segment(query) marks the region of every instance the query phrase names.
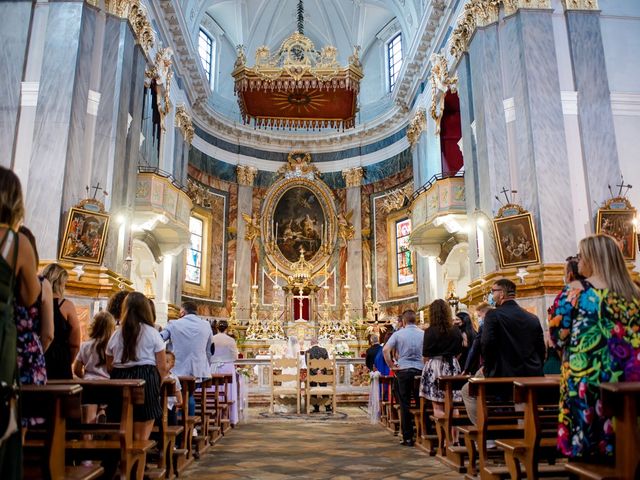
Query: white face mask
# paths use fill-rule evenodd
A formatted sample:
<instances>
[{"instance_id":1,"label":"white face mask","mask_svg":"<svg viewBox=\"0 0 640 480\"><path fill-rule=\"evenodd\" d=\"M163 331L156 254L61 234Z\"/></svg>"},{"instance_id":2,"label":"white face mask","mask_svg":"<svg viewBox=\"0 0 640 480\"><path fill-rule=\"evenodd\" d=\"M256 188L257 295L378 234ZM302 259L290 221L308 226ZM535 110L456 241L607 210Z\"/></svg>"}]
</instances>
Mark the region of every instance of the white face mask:
<instances>
[{"instance_id":1,"label":"white face mask","mask_svg":"<svg viewBox=\"0 0 640 480\"><path fill-rule=\"evenodd\" d=\"M496 302L493 295L493 291L492 293L491 291L487 297L487 302L490 306L494 307L496 306Z\"/></svg>"}]
</instances>

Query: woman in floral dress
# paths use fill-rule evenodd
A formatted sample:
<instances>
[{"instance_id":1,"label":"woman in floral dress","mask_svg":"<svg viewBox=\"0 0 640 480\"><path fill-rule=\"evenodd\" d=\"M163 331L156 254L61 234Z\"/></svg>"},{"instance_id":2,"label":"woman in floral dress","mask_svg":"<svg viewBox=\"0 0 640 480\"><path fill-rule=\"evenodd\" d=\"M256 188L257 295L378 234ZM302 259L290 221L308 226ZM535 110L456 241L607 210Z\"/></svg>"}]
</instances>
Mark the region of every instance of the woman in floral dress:
<instances>
[{"instance_id":1,"label":"woman in floral dress","mask_svg":"<svg viewBox=\"0 0 640 480\"><path fill-rule=\"evenodd\" d=\"M562 352L561 398L558 434L558 449L569 458L590 461L611 461L614 453L614 428L611 418L604 416L600 396L600 384L606 382L640 381L640 290L633 282L627 269L620 249L614 238L606 235L594 235L581 240L579 247L579 271L587 279L570 283L557 298L550 311L549 323L551 339Z\"/></svg>"}]
</instances>

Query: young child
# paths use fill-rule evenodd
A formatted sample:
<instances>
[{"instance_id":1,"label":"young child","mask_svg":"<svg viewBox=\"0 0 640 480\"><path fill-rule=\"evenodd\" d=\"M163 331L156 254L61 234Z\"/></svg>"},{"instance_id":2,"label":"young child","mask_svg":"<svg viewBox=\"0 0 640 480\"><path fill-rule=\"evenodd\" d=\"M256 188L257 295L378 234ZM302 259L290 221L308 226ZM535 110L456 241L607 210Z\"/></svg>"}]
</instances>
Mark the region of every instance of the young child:
<instances>
[{"instance_id":1,"label":"young child","mask_svg":"<svg viewBox=\"0 0 640 480\"><path fill-rule=\"evenodd\" d=\"M175 380L175 395L169 396L167 401L168 417L168 425L177 425L177 408L182 406L183 401L181 391L181 385L178 377L172 372L175 365L175 356L173 352L167 351L165 354L168 373L168 377Z\"/></svg>"},{"instance_id":2,"label":"young child","mask_svg":"<svg viewBox=\"0 0 640 480\"><path fill-rule=\"evenodd\" d=\"M110 376L107 370L106 357L106 348L110 338L115 329L115 319L108 311L101 311L94 316L89 333L90 340L82 343L73 366L73 372L77 377L87 379L109 379ZM97 418L99 399L93 399L85 397L83 407L84 421L87 423L94 423Z\"/></svg>"}]
</instances>

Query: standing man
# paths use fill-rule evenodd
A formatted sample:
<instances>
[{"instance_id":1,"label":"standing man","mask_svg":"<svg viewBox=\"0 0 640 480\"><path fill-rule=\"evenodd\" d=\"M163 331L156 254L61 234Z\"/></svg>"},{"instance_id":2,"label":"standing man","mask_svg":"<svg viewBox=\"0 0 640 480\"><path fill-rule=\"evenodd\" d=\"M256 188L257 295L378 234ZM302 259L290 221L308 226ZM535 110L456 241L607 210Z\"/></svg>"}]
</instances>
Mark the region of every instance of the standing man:
<instances>
[{"instance_id":1,"label":"standing man","mask_svg":"<svg viewBox=\"0 0 640 480\"><path fill-rule=\"evenodd\" d=\"M371 346L367 349L366 354L365 363L369 371L373 371L375 359L381 348L382 348L379 342L379 335L373 333L370 337L370 344Z\"/></svg>"},{"instance_id":2,"label":"standing man","mask_svg":"<svg viewBox=\"0 0 640 480\"><path fill-rule=\"evenodd\" d=\"M397 390L401 413L401 422L403 439L400 445L409 446L414 446L414 433L413 416L410 411L411 396L418 402L418 385L414 377L421 375L423 367L423 359L422 355L424 332L416 324L416 313L412 310L407 310L402 315L404 327L393 334L383 348L384 358L390 369L395 371L397 383ZM395 362L392 358L391 353L395 350L397 358Z\"/></svg>"},{"instance_id":3,"label":"standing man","mask_svg":"<svg viewBox=\"0 0 640 480\"><path fill-rule=\"evenodd\" d=\"M210 372L213 374L232 374L232 381L229 392L227 392L227 400L231 402L229 419L232 426L235 426L239 421L237 394L237 383L235 363L238 357L238 351L235 339L227 334L228 324L228 320L220 320L217 325L218 333L213 336L213 342L215 346L215 352L211 359L211 367Z\"/></svg>"},{"instance_id":4,"label":"standing man","mask_svg":"<svg viewBox=\"0 0 640 480\"><path fill-rule=\"evenodd\" d=\"M315 337L311 339L311 347L307 350L306 355L309 359L329 359L328 351L324 348L318 345L318 339ZM325 405L326 412L331 412L331 405L327 403L328 397L319 395L311 397L311 403L314 407L314 412L318 413L321 405ZM312 375L317 374L317 369L314 369L314 371L310 372ZM316 386L317 382L310 382L310 386ZM320 386L326 386L326 383L321 383Z\"/></svg>"},{"instance_id":5,"label":"standing man","mask_svg":"<svg viewBox=\"0 0 640 480\"><path fill-rule=\"evenodd\" d=\"M160 334L165 341L169 340L172 344L175 361L173 372L176 376L192 376L201 379L210 377L209 360L213 336L209 322L197 316L197 305L193 302L187 301L182 304L180 312L180 318L169 322ZM189 415L195 415L195 397L189 396Z\"/></svg>"},{"instance_id":6,"label":"standing man","mask_svg":"<svg viewBox=\"0 0 640 480\"><path fill-rule=\"evenodd\" d=\"M516 294L516 284L507 279L499 279L492 285L491 292L497 308L489 310L485 316L481 340L481 347L483 362L483 375L487 377L517 377L542 376L545 353L545 345L543 332L540 320L535 316L518 305L515 300ZM462 389L462 395L469 417L474 425L477 421L477 399L469 395L467 383Z\"/></svg>"}]
</instances>

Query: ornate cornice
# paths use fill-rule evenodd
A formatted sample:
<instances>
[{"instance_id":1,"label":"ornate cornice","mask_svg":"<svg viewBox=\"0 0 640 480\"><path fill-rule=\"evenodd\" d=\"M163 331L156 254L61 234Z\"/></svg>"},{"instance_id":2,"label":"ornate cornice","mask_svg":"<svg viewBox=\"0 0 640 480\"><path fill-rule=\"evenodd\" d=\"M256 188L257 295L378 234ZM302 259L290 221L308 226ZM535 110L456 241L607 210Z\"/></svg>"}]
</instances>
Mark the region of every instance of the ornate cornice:
<instances>
[{"instance_id":1,"label":"ornate cornice","mask_svg":"<svg viewBox=\"0 0 640 480\"><path fill-rule=\"evenodd\" d=\"M253 186L254 182L256 176L258 171L255 167L243 165L237 165L237 174L238 184L248 186Z\"/></svg>"},{"instance_id":2,"label":"ornate cornice","mask_svg":"<svg viewBox=\"0 0 640 480\"><path fill-rule=\"evenodd\" d=\"M489 25L498 21L499 10L502 5L507 16L515 13L520 9L551 9L551 0L470 0L465 4L462 12L458 18L449 43L449 50L451 55L458 61L467 48L470 40L478 27L483 27ZM564 0L567 1L586 2L590 0Z\"/></svg>"},{"instance_id":3,"label":"ornate cornice","mask_svg":"<svg viewBox=\"0 0 640 480\"><path fill-rule=\"evenodd\" d=\"M191 116L188 112L184 104L181 104L176 107L175 120L174 122L176 127L181 131L185 141L190 145L192 141L194 134L194 128L192 122Z\"/></svg>"},{"instance_id":4,"label":"ornate cornice","mask_svg":"<svg viewBox=\"0 0 640 480\"><path fill-rule=\"evenodd\" d=\"M187 188L187 194L191 200L194 206L199 206L205 208L211 208L213 198L214 194L207 188L203 185L195 181L188 177L186 186Z\"/></svg>"},{"instance_id":5,"label":"ornate cornice","mask_svg":"<svg viewBox=\"0 0 640 480\"><path fill-rule=\"evenodd\" d=\"M412 146L416 144L419 139L421 134L426 128L427 123L426 112L424 108L420 108L415 114L409 125L407 129L407 138L409 142Z\"/></svg>"},{"instance_id":6,"label":"ornate cornice","mask_svg":"<svg viewBox=\"0 0 640 480\"><path fill-rule=\"evenodd\" d=\"M432 67L431 68L430 80L432 88L432 96L431 101L430 114L435 123L435 133L437 136L440 132L440 123L444 108L445 97L446 93L450 91L454 93L457 91L457 85L458 79L457 75L449 77L448 63L444 55L433 53L430 59Z\"/></svg>"},{"instance_id":7,"label":"ornate cornice","mask_svg":"<svg viewBox=\"0 0 640 480\"><path fill-rule=\"evenodd\" d=\"M362 167L355 167L346 169L341 172L346 182L347 188L356 187L360 187L362 182L363 176L363 171Z\"/></svg>"},{"instance_id":8,"label":"ornate cornice","mask_svg":"<svg viewBox=\"0 0 640 480\"><path fill-rule=\"evenodd\" d=\"M409 182L404 186L388 193L383 199L381 208L385 213L389 213L393 211L401 209L405 205L405 200L410 199L413 193L413 182Z\"/></svg>"},{"instance_id":9,"label":"ornate cornice","mask_svg":"<svg viewBox=\"0 0 640 480\"><path fill-rule=\"evenodd\" d=\"M562 0L562 3L566 11L567 10L599 10L598 1L596 0Z\"/></svg>"}]
</instances>

